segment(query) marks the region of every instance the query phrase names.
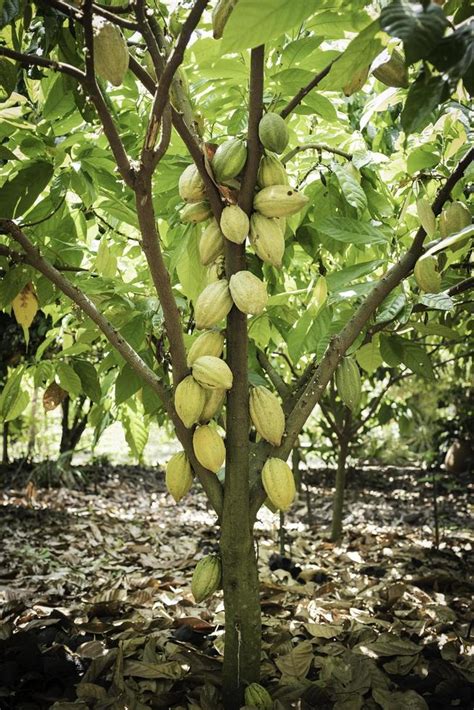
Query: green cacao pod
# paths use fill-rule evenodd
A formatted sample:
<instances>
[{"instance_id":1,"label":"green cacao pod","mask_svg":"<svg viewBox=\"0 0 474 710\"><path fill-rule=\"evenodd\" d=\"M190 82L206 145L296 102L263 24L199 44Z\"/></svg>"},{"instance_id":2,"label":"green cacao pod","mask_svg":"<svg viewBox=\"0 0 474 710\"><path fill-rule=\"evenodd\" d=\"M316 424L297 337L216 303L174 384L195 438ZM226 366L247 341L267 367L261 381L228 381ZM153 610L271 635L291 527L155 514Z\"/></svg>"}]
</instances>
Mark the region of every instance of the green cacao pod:
<instances>
[{"instance_id":1,"label":"green cacao pod","mask_svg":"<svg viewBox=\"0 0 474 710\"><path fill-rule=\"evenodd\" d=\"M263 386L258 386L251 389L249 399L250 417L259 435L274 446L280 446L285 427L285 418L283 410L278 399L270 390Z\"/></svg>"},{"instance_id":2,"label":"green cacao pod","mask_svg":"<svg viewBox=\"0 0 474 710\"><path fill-rule=\"evenodd\" d=\"M177 386L175 392L174 400L176 412L186 428L191 428L193 424L198 422L205 404L205 391L192 376L186 376Z\"/></svg>"},{"instance_id":3,"label":"green cacao pod","mask_svg":"<svg viewBox=\"0 0 474 710\"><path fill-rule=\"evenodd\" d=\"M199 241L199 252L200 260L203 265L207 266L216 260L221 255L224 253L224 239L220 228L215 218L206 228L202 234Z\"/></svg>"},{"instance_id":4,"label":"green cacao pod","mask_svg":"<svg viewBox=\"0 0 474 710\"><path fill-rule=\"evenodd\" d=\"M200 423L208 422L219 413L224 403L226 396L226 390L222 389L206 390L206 401L200 417Z\"/></svg>"},{"instance_id":5,"label":"green cacao pod","mask_svg":"<svg viewBox=\"0 0 474 710\"><path fill-rule=\"evenodd\" d=\"M226 390L232 388L233 378L232 372L224 361L217 357L205 355L196 359L192 367L193 376L198 383L207 390L223 389Z\"/></svg>"},{"instance_id":6,"label":"green cacao pod","mask_svg":"<svg viewBox=\"0 0 474 710\"><path fill-rule=\"evenodd\" d=\"M439 229L441 237L444 238L456 233L467 227L471 224L471 214L469 208L463 203L459 201L456 201L449 204L441 213L439 221Z\"/></svg>"},{"instance_id":7,"label":"green cacao pod","mask_svg":"<svg viewBox=\"0 0 474 710\"><path fill-rule=\"evenodd\" d=\"M223 183L234 178L240 173L244 166L247 159L247 150L244 142L239 139L231 139L226 141L218 147L213 157L211 165L216 182Z\"/></svg>"},{"instance_id":8,"label":"green cacao pod","mask_svg":"<svg viewBox=\"0 0 474 710\"><path fill-rule=\"evenodd\" d=\"M212 215L212 211L210 205L207 201L199 201L201 202L188 203L180 212L180 218L183 223L198 223L209 219Z\"/></svg>"},{"instance_id":9,"label":"green cacao pod","mask_svg":"<svg viewBox=\"0 0 474 710\"><path fill-rule=\"evenodd\" d=\"M168 462L166 469L166 473L165 480L168 491L177 503L188 493L192 485L193 477L191 466L187 456L184 452L180 452L173 455Z\"/></svg>"},{"instance_id":10,"label":"green cacao pod","mask_svg":"<svg viewBox=\"0 0 474 710\"><path fill-rule=\"evenodd\" d=\"M188 367L192 367L197 358L206 355L210 355L219 358L221 355L223 350L225 339L223 334L216 330L208 330L210 331L203 332L192 344L188 352L187 359L187 363Z\"/></svg>"},{"instance_id":11,"label":"green cacao pod","mask_svg":"<svg viewBox=\"0 0 474 710\"><path fill-rule=\"evenodd\" d=\"M126 40L120 28L102 18L95 17L93 24L93 34L94 66L96 73L102 78L115 86L120 86L123 82L126 73L128 69L129 59L129 54Z\"/></svg>"},{"instance_id":12,"label":"green cacao pod","mask_svg":"<svg viewBox=\"0 0 474 710\"><path fill-rule=\"evenodd\" d=\"M212 19L213 35L214 39L219 39L222 37L225 26L232 12L238 1L239 0L218 0L218 1L212 13Z\"/></svg>"},{"instance_id":13,"label":"green cacao pod","mask_svg":"<svg viewBox=\"0 0 474 710\"><path fill-rule=\"evenodd\" d=\"M225 237L236 244L242 244L248 235L249 231L249 219L246 213L237 205L230 205L223 209L220 222L220 228Z\"/></svg>"},{"instance_id":14,"label":"green cacao pod","mask_svg":"<svg viewBox=\"0 0 474 710\"><path fill-rule=\"evenodd\" d=\"M279 510L286 511L291 505L294 499L296 492L293 474L291 469L287 463L277 458L269 458L265 463L262 470L262 482L266 493L272 504Z\"/></svg>"},{"instance_id":15,"label":"green cacao pod","mask_svg":"<svg viewBox=\"0 0 474 710\"><path fill-rule=\"evenodd\" d=\"M271 153L268 153L261 158L257 178L257 183L260 188L268 187L274 185L284 185L288 184L288 177L284 166L277 157L277 156Z\"/></svg>"},{"instance_id":16,"label":"green cacao pod","mask_svg":"<svg viewBox=\"0 0 474 710\"><path fill-rule=\"evenodd\" d=\"M379 65L372 72L375 78L387 86L401 88L407 88L409 84L408 77L408 71L406 67L404 59L400 53L394 50L389 60Z\"/></svg>"},{"instance_id":17,"label":"green cacao pod","mask_svg":"<svg viewBox=\"0 0 474 710\"><path fill-rule=\"evenodd\" d=\"M209 597L221 587L221 563L220 558L216 555L208 555L199 561L194 571L191 586L191 590L196 602L198 603Z\"/></svg>"},{"instance_id":18,"label":"green cacao pod","mask_svg":"<svg viewBox=\"0 0 474 710\"><path fill-rule=\"evenodd\" d=\"M193 435L193 447L196 458L203 467L215 473L219 471L223 464L225 459L225 446L222 438L216 430L207 425L198 426Z\"/></svg>"},{"instance_id":19,"label":"green cacao pod","mask_svg":"<svg viewBox=\"0 0 474 710\"><path fill-rule=\"evenodd\" d=\"M269 112L262 117L259 123L258 130L260 140L265 149L272 151L279 154L283 152L288 144L289 134L287 126L283 118L279 115L273 112Z\"/></svg>"},{"instance_id":20,"label":"green cacao pod","mask_svg":"<svg viewBox=\"0 0 474 710\"><path fill-rule=\"evenodd\" d=\"M336 370L335 379L337 391L340 397L344 403L351 411L355 412L359 405L361 397L361 381L359 369L355 360L351 357L344 357L339 364Z\"/></svg>"},{"instance_id":21,"label":"green cacao pod","mask_svg":"<svg viewBox=\"0 0 474 710\"><path fill-rule=\"evenodd\" d=\"M414 269L414 274L416 282L421 290L428 293L439 293L441 286L441 275L437 270L437 258L432 255L427 255L420 258L416 263Z\"/></svg>"},{"instance_id":22,"label":"green cacao pod","mask_svg":"<svg viewBox=\"0 0 474 710\"><path fill-rule=\"evenodd\" d=\"M254 209L265 217L274 218L285 217L296 213L302 209L309 201L308 197L301 193L285 185L276 185L264 188L258 192L254 199Z\"/></svg>"},{"instance_id":23,"label":"green cacao pod","mask_svg":"<svg viewBox=\"0 0 474 710\"><path fill-rule=\"evenodd\" d=\"M185 168L179 179L178 188L180 197L186 202L194 203L204 200L206 196L205 186L201 176L197 168L193 163Z\"/></svg>"},{"instance_id":24,"label":"green cacao pod","mask_svg":"<svg viewBox=\"0 0 474 710\"><path fill-rule=\"evenodd\" d=\"M250 221L250 242L257 256L263 261L277 268L281 266L285 248L285 242L284 237L279 220L268 218L256 212L252 214Z\"/></svg>"},{"instance_id":25,"label":"green cacao pod","mask_svg":"<svg viewBox=\"0 0 474 710\"><path fill-rule=\"evenodd\" d=\"M268 296L265 283L249 271L239 271L231 276L229 286L232 299L237 308L244 313L254 315L262 313L268 300Z\"/></svg>"},{"instance_id":26,"label":"green cacao pod","mask_svg":"<svg viewBox=\"0 0 474 710\"><path fill-rule=\"evenodd\" d=\"M270 710L273 706L273 700L267 690L257 683L251 683L245 690L244 697L246 705L254 707L258 710Z\"/></svg>"},{"instance_id":27,"label":"green cacao pod","mask_svg":"<svg viewBox=\"0 0 474 710\"><path fill-rule=\"evenodd\" d=\"M195 316L196 328L200 330L211 328L217 324L226 317L232 307L233 303L230 293L228 283L225 278L207 285L197 298L195 305Z\"/></svg>"}]
</instances>

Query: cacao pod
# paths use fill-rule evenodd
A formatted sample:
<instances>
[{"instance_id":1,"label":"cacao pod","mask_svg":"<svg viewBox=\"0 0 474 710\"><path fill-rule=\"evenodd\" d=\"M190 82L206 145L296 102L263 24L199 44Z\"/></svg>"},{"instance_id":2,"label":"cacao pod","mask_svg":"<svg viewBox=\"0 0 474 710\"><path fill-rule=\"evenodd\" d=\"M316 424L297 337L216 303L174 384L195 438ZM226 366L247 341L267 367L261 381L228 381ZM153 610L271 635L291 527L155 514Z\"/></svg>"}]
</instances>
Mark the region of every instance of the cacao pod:
<instances>
[{"instance_id":1,"label":"cacao pod","mask_svg":"<svg viewBox=\"0 0 474 710\"><path fill-rule=\"evenodd\" d=\"M215 473L219 471L223 464L225 459L225 446L222 438L216 430L207 425L198 426L193 435L193 447L196 458L203 467Z\"/></svg>"},{"instance_id":2,"label":"cacao pod","mask_svg":"<svg viewBox=\"0 0 474 710\"><path fill-rule=\"evenodd\" d=\"M211 328L217 324L226 317L232 307L233 303L230 293L228 282L224 279L212 283L205 287L198 297L195 304L195 314L196 328L200 330Z\"/></svg>"},{"instance_id":3,"label":"cacao pod","mask_svg":"<svg viewBox=\"0 0 474 710\"><path fill-rule=\"evenodd\" d=\"M262 118L259 123L258 132L260 140L265 149L272 151L279 154L283 152L288 144L289 136L288 128L283 118L279 115L272 112L267 112Z\"/></svg>"},{"instance_id":4,"label":"cacao pod","mask_svg":"<svg viewBox=\"0 0 474 710\"><path fill-rule=\"evenodd\" d=\"M441 213L439 221L439 229L441 237L444 238L456 233L467 227L471 224L471 214L469 208L463 203L459 201L456 201L449 204Z\"/></svg>"},{"instance_id":5,"label":"cacao pod","mask_svg":"<svg viewBox=\"0 0 474 710\"><path fill-rule=\"evenodd\" d=\"M184 452L180 452L173 455L168 462L166 469L166 473L165 480L168 491L177 503L188 493L192 485L193 477L191 466L187 456Z\"/></svg>"},{"instance_id":6,"label":"cacao pod","mask_svg":"<svg viewBox=\"0 0 474 710\"><path fill-rule=\"evenodd\" d=\"M211 165L216 182L221 184L237 176L243 168L247 159L247 150L244 142L239 139L231 139L226 141L218 147L213 157Z\"/></svg>"},{"instance_id":7,"label":"cacao pod","mask_svg":"<svg viewBox=\"0 0 474 710\"><path fill-rule=\"evenodd\" d=\"M225 237L236 244L242 244L248 235L249 231L249 219L246 213L237 205L230 205L223 209L220 222L220 228Z\"/></svg>"},{"instance_id":8,"label":"cacao pod","mask_svg":"<svg viewBox=\"0 0 474 710\"><path fill-rule=\"evenodd\" d=\"M423 228L428 236L431 237L436 233L436 218L428 199L425 194L417 200L416 204L418 217Z\"/></svg>"},{"instance_id":9,"label":"cacao pod","mask_svg":"<svg viewBox=\"0 0 474 710\"><path fill-rule=\"evenodd\" d=\"M205 391L192 376L187 376L178 384L175 391L174 400L176 412L186 428L191 428L193 424L197 423L204 407L205 401Z\"/></svg>"},{"instance_id":10,"label":"cacao pod","mask_svg":"<svg viewBox=\"0 0 474 710\"><path fill-rule=\"evenodd\" d=\"M223 349L225 340L224 336L221 332L214 330L210 330L201 334L192 344L188 352L187 359L187 363L188 367L192 367L196 359L205 355L210 355L218 358L221 356Z\"/></svg>"},{"instance_id":11,"label":"cacao pod","mask_svg":"<svg viewBox=\"0 0 474 710\"><path fill-rule=\"evenodd\" d=\"M198 383L207 390L224 389L226 390L232 388L233 378L232 372L224 361L217 357L204 355L197 358L194 362L192 368L193 376Z\"/></svg>"},{"instance_id":12,"label":"cacao pod","mask_svg":"<svg viewBox=\"0 0 474 710\"><path fill-rule=\"evenodd\" d=\"M214 283L224 278L225 274L225 259L223 255L217 258L207 269L206 283L209 284Z\"/></svg>"},{"instance_id":13,"label":"cacao pod","mask_svg":"<svg viewBox=\"0 0 474 710\"><path fill-rule=\"evenodd\" d=\"M201 263L206 266L215 261L218 257L224 253L224 241L222 233L216 220L214 219L206 228L202 234L199 241L199 254Z\"/></svg>"},{"instance_id":14,"label":"cacao pod","mask_svg":"<svg viewBox=\"0 0 474 710\"><path fill-rule=\"evenodd\" d=\"M180 212L180 218L183 223L196 223L204 221L208 219L212 216L212 211L209 203L205 201L199 201L201 202L188 203Z\"/></svg>"},{"instance_id":15,"label":"cacao pod","mask_svg":"<svg viewBox=\"0 0 474 710\"><path fill-rule=\"evenodd\" d=\"M94 66L96 73L102 78L115 86L120 86L123 82L126 73L128 69L129 59L129 54L126 40L121 30L116 25L101 18L95 17L93 24L93 34Z\"/></svg>"},{"instance_id":16,"label":"cacao pod","mask_svg":"<svg viewBox=\"0 0 474 710\"><path fill-rule=\"evenodd\" d=\"M179 179L178 188L180 197L186 202L194 203L204 200L206 196L205 186L197 168L193 163L185 168Z\"/></svg>"},{"instance_id":17,"label":"cacao pod","mask_svg":"<svg viewBox=\"0 0 474 710\"><path fill-rule=\"evenodd\" d=\"M257 183L260 188L268 187L274 185L284 185L288 184L288 179L284 165L281 162L273 153L268 153L261 158L257 178Z\"/></svg>"},{"instance_id":18,"label":"cacao pod","mask_svg":"<svg viewBox=\"0 0 474 710\"><path fill-rule=\"evenodd\" d=\"M285 185L276 185L267 187L258 192L254 199L254 209L266 217L272 218L279 217L285 217L296 213L302 209L309 201L307 196Z\"/></svg>"},{"instance_id":19,"label":"cacao pod","mask_svg":"<svg viewBox=\"0 0 474 710\"><path fill-rule=\"evenodd\" d=\"M250 416L255 427L260 436L274 446L280 446L285 427L285 418L283 410L278 399L270 390L263 386L258 386L251 389L249 400Z\"/></svg>"},{"instance_id":20,"label":"cacao pod","mask_svg":"<svg viewBox=\"0 0 474 710\"><path fill-rule=\"evenodd\" d=\"M421 290L428 293L439 293L441 286L441 275L437 270L437 260L435 256L431 255L427 255L418 259L414 268L414 274L416 282Z\"/></svg>"},{"instance_id":21,"label":"cacao pod","mask_svg":"<svg viewBox=\"0 0 474 710\"><path fill-rule=\"evenodd\" d=\"M273 701L267 690L257 683L251 683L245 690L244 697L246 705L254 707L258 710L270 710L273 706Z\"/></svg>"},{"instance_id":22,"label":"cacao pod","mask_svg":"<svg viewBox=\"0 0 474 710\"><path fill-rule=\"evenodd\" d=\"M409 83L408 78L408 73L404 59L400 53L394 50L389 60L381 64L375 69L372 72L375 78L387 86L401 88L408 88Z\"/></svg>"},{"instance_id":23,"label":"cacao pod","mask_svg":"<svg viewBox=\"0 0 474 710\"><path fill-rule=\"evenodd\" d=\"M218 0L218 1L212 13L212 19L213 35L214 39L219 39L222 37L225 26L238 0Z\"/></svg>"},{"instance_id":24,"label":"cacao pod","mask_svg":"<svg viewBox=\"0 0 474 710\"><path fill-rule=\"evenodd\" d=\"M268 296L265 283L249 271L239 271L231 276L229 286L232 299L237 308L244 313L254 315L262 313L268 300Z\"/></svg>"},{"instance_id":25,"label":"cacao pod","mask_svg":"<svg viewBox=\"0 0 474 710\"><path fill-rule=\"evenodd\" d=\"M468 441L464 440L455 439L447 451L444 462L446 470L450 473L461 473L469 470L472 456L472 449L470 444Z\"/></svg>"},{"instance_id":26,"label":"cacao pod","mask_svg":"<svg viewBox=\"0 0 474 710\"><path fill-rule=\"evenodd\" d=\"M339 364L336 370L335 378L337 391L340 397L344 403L351 411L355 412L359 405L361 397L361 390L362 386L359 369L355 360L351 357L344 357Z\"/></svg>"},{"instance_id":27,"label":"cacao pod","mask_svg":"<svg viewBox=\"0 0 474 710\"><path fill-rule=\"evenodd\" d=\"M216 555L208 555L199 561L195 568L192 579L191 586L191 590L197 604L210 596L221 587L221 563L220 558Z\"/></svg>"},{"instance_id":28,"label":"cacao pod","mask_svg":"<svg viewBox=\"0 0 474 710\"><path fill-rule=\"evenodd\" d=\"M218 414L224 403L226 396L226 390L215 389L215 390L206 390L206 401L200 417L200 423L209 421Z\"/></svg>"},{"instance_id":29,"label":"cacao pod","mask_svg":"<svg viewBox=\"0 0 474 710\"><path fill-rule=\"evenodd\" d=\"M283 233L277 219L268 218L258 213L253 213L250 220L250 242L257 256L263 261L277 268L281 266L285 248L285 242Z\"/></svg>"},{"instance_id":30,"label":"cacao pod","mask_svg":"<svg viewBox=\"0 0 474 710\"><path fill-rule=\"evenodd\" d=\"M265 463L262 470L262 482L266 493L271 503L279 510L286 511L291 505L294 499L296 492L293 474L291 469L287 463L277 458L269 458Z\"/></svg>"}]
</instances>

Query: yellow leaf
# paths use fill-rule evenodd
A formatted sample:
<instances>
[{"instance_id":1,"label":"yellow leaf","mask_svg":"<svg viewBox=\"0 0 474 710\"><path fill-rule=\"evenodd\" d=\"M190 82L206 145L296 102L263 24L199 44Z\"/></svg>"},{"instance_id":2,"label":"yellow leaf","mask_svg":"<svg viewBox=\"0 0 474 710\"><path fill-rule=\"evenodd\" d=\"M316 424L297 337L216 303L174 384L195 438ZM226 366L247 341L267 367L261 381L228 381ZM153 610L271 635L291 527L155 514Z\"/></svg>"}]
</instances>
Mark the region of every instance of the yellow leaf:
<instances>
[{"instance_id":1,"label":"yellow leaf","mask_svg":"<svg viewBox=\"0 0 474 710\"><path fill-rule=\"evenodd\" d=\"M38 310L38 301L32 284L28 283L23 289L15 298L12 303L13 310L17 323L26 328L29 328Z\"/></svg>"}]
</instances>

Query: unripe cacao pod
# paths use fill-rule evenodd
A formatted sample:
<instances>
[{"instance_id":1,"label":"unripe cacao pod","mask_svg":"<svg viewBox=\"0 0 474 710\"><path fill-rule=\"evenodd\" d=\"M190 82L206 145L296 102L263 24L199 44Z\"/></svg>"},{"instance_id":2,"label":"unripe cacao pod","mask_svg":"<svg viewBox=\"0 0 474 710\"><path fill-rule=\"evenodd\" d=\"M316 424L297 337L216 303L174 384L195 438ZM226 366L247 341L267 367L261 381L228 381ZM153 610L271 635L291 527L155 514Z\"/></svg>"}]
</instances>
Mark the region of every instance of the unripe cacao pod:
<instances>
[{"instance_id":1,"label":"unripe cacao pod","mask_svg":"<svg viewBox=\"0 0 474 710\"><path fill-rule=\"evenodd\" d=\"M194 571L191 584L191 590L197 604L210 596L221 587L221 563L220 558L216 555L208 555L199 561Z\"/></svg>"},{"instance_id":2,"label":"unripe cacao pod","mask_svg":"<svg viewBox=\"0 0 474 710\"><path fill-rule=\"evenodd\" d=\"M301 210L309 201L308 197L301 193L285 185L276 185L264 188L255 195L253 206L255 210L264 216L269 218L284 217L294 214Z\"/></svg>"},{"instance_id":3,"label":"unripe cacao pod","mask_svg":"<svg viewBox=\"0 0 474 710\"><path fill-rule=\"evenodd\" d=\"M223 255L217 258L207 269L206 283L209 284L214 283L224 278L225 274L225 259Z\"/></svg>"},{"instance_id":4,"label":"unripe cacao pod","mask_svg":"<svg viewBox=\"0 0 474 710\"><path fill-rule=\"evenodd\" d=\"M257 183L260 188L268 187L274 185L284 185L288 184L288 177L284 166L278 158L273 153L268 153L261 158L257 178Z\"/></svg>"},{"instance_id":5,"label":"unripe cacao pod","mask_svg":"<svg viewBox=\"0 0 474 710\"><path fill-rule=\"evenodd\" d=\"M192 367L197 358L206 355L210 355L218 358L221 356L223 349L225 340L224 336L221 332L214 330L210 330L201 334L192 344L188 352L187 359L187 363L188 367Z\"/></svg>"},{"instance_id":6,"label":"unripe cacao pod","mask_svg":"<svg viewBox=\"0 0 474 710\"><path fill-rule=\"evenodd\" d=\"M180 218L183 223L196 223L204 221L208 219L212 216L212 211L209 203L205 201L199 201L201 202L188 203L180 212Z\"/></svg>"},{"instance_id":7,"label":"unripe cacao pod","mask_svg":"<svg viewBox=\"0 0 474 710\"><path fill-rule=\"evenodd\" d=\"M263 261L277 268L281 266L284 253L285 245L284 235L278 220L265 217L256 212L252 214L250 221L250 242L257 256Z\"/></svg>"},{"instance_id":8,"label":"unripe cacao pod","mask_svg":"<svg viewBox=\"0 0 474 710\"><path fill-rule=\"evenodd\" d=\"M259 435L274 446L280 446L285 427L285 418L283 410L278 399L270 390L263 386L258 386L251 389L249 400L249 406L251 419Z\"/></svg>"},{"instance_id":9,"label":"unripe cacao pod","mask_svg":"<svg viewBox=\"0 0 474 710\"><path fill-rule=\"evenodd\" d=\"M344 403L351 411L355 412L359 405L361 397L361 390L362 386L359 369L355 360L351 357L344 357L339 364L336 370L335 377L337 392Z\"/></svg>"},{"instance_id":10,"label":"unripe cacao pod","mask_svg":"<svg viewBox=\"0 0 474 710\"><path fill-rule=\"evenodd\" d=\"M232 299L237 308L244 313L253 315L257 315L263 312L268 300L268 296L265 283L249 271L239 271L231 276L229 286Z\"/></svg>"},{"instance_id":11,"label":"unripe cacao pod","mask_svg":"<svg viewBox=\"0 0 474 710\"><path fill-rule=\"evenodd\" d=\"M120 86L123 82L126 73L128 69L129 59L129 54L126 40L122 32L118 26L101 18L95 17L93 24L93 34L94 66L96 73L102 78L115 86Z\"/></svg>"},{"instance_id":12,"label":"unripe cacao pod","mask_svg":"<svg viewBox=\"0 0 474 710\"><path fill-rule=\"evenodd\" d=\"M251 683L245 690L244 697L246 705L254 707L258 710L270 710L273 706L273 700L267 690L257 683Z\"/></svg>"},{"instance_id":13,"label":"unripe cacao pod","mask_svg":"<svg viewBox=\"0 0 474 710\"><path fill-rule=\"evenodd\" d=\"M233 303L230 293L228 282L223 279L207 285L197 298L195 305L195 320L197 329L201 330L211 328L217 324L226 317L232 307Z\"/></svg>"},{"instance_id":14,"label":"unripe cacao pod","mask_svg":"<svg viewBox=\"0 0 474 710\"><path fill-rule=\"evenodd\" d=\"M272 504L279 510L286 511L291 505L294 499L296 491L293 474L291 469L287 463L277 458L269 458L265 463L262 470L262 482L266 493Z\"/></svg>"},{"instance_id":15,"label":"unripe cacao pod","mask_svg":"<svg viewBox=\"0 0 474 710\"><path fill-rule=\"evenodd\" d=\"M197 168L193 163L185 168L179 179L178 188L180 197L186 202L194 203L204 200L206 196L205 186L201 176Z\"/></svg>"},{"instance_id":16,"label":"unripe cacao pod","mask_svg":"<svg viewBox=\"0 0 474 710\"><path fill-rule=\"evenodd\" d=\"M202 423L209 421L218 414L224 403L226 396L226 390L215 389L217 390L206 390L206 401L199 420Z\"/></svg>"},{"instance_id":17,"label":"unripe cacao pod","mask_svg":"<svg viewBox=\"0 0 474 710\"><path fill-rule=\"evenodd\" d=\"M194 361L192 368L193 376L198 383L207 390L224 389L226 390L232 388L233 378L232 372L226 363L219 358L212 356L201 356Z\"/></svg>"},{"instance_id":18,"label":"unripe cacao pod","mask_svg":"<svg viewBox=\"0 0 474 710\"><path fill-rule=\"evenodd\" d=\"M225 459L225 446L222 438L216 430L207 425L198 426L193 435L193 447L196 458L203 467L215 473L219 471L223 464Z\"/></svg>"},{"instance_id":19,"label":"unripe cacao pod","mask_svg":"<svg viewBox=\"0 0 474 710\"><path fill-rule=\"evenodd\" d=\"M439 293L441 286L441 275L437 270L437 260L435 256L431 255L427 255L418 259L414 268L414 273L415 279L420 289L428 293Z\"/></svg>"},{"instance_id":20,"label":"unripe cacao pod","mask_svg":"<svg viewBox=\"0 0 474 710\"><path fill-rule=\"evenodd\" d=\"M212 19L213 35L214 39L219 39L222 37L225 26L238 0L218 0L218 1L212 13Z\"/></svg>"},{"instance_id":21,"label":"unripe cacao pod","mask_svg":"<svg viewBox=\"0 0 474 710\"><path fill-rule=\"evenodd\" d=\"M249 219L246 213L237 205L230 205L223 209L220 222L220 228L225 237L236 244L242 244L248 235L249 231Z\"/></svg>"},{"instance_id":22,"label":"unripe cacao pod","mask_svg":"<svg viewBox=\"0 0 474 710\"><path fill-rule=\"evenodd\" d=\"M389 60L382 64L372 71L374 77L387 86L401 88L408 88L408 71L406 67L404 59L400 53L394 50Z\"/></svg>"},{"instance_id":23,"label":"unripe cacao pod","mask_svg":"<svg viewBox=\"0 0 474 710\"><path fill-rule=\"evenodd\" d=\"M243 168L247 159L247 150L244 142L239 139L231 139L226 141L218 147L213 157L211 165L216 182L221 184L237 176Z\"/></svg>"},{"instance_id":24,"label":"unripe cacao pod","mask_svg":"<svg viewBox=\"0 0 474 710\"><path fill-rule=\"evenodd\" d=\"M224 253L224 241L222 233L216 220L214 219L206 228L202 234L199 241L199 254L201 263L206 266L215 261L218 257Z\"/></svg>"},{"instance_id":25,"label":"unripe cacao pod","mask_svg":"<svg viewBox=\"0 0 474 710\"><path fill-rule=\"evenodd\" d=\"M441 213L439 221L439 229L441 237L444 238L456 233L460 231L471 224L471 214L469 208L463 203L459 201L456 201L449 204Z\"/></svg>"},{"instance_id":26,"label":"unripe cacao pod","mask_svg":"<svg viewBox=\"0 0 474 710\"><path fill-rule=\"evenodd\" d=\"M260 140L265 149L272 151L279 154L283 152L288 144L289 134L287 126L283 118L277 113L269 112L262 117L259 123L258 130Z\"/></svg>"},{"instance_id":27,"label":"unripe cacao pod","mask_svg":"<svg viewBox=\"0 0 474 710\"><path fill-rule=\"evenodd\" d=\"M174 400L176 412L186 428L191 428L193 424L198 422L205 403L205 391L192 376L186 376L177 386L175 392Z\"/></svg>"},{"instance_id":28,"label":"unripe cacao pod","mask_svg":"<svg viewBox=\"0 0 474 710\"><path fill-rule=\"evenodd\" d=\"M191 466L187 456L184 452L180 452L173 455L168 462L166 469L166 473L165 480L168 491L178 503L189 491L192 485L193 477Z\"/></svg>"}]
</instances>

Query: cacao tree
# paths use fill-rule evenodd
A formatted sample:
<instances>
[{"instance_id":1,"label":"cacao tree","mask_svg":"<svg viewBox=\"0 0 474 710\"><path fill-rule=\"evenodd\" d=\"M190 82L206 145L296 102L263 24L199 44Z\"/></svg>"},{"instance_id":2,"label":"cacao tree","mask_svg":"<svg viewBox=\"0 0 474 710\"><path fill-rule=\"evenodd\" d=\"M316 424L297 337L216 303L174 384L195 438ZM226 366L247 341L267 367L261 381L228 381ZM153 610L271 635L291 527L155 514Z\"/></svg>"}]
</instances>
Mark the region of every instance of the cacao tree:
<instances>
[{"instance_id":1,"label":"cacao tree","mask_svg":"<svg viewBox=\"0 0 474 710\"><path fill-rule=\"evenodd\" d=\"M242 705L245 687L250 703L263 696L259 688L261 612L253 529L257 513L267 497L276 508L287 509L296 489L287 461L302 429L345 356L373 342L381 315L408 313L415 301L432 308L451 308L446 288L464 293L473 283L452 270L447 248L465 256L471 232L466 220L463 184L474 153L466 149L464 112L469 88L469 35L463 24L462 3L447 3L455 31L440 6L396 1L383 8L382 16L362 2L272 2L268 0L197 0L170 17L168 4L135 0L129 5L41 0L34 4L2 3L0 46L2 103L0 128L2 268L12 273L27 268L29 277L10 298L36 298L43 309L59 300L72 306L85 322L76 339L97 329L111 345L105 359L118 364L131 385L130 428L142 440L149 417L165 412L183 449L167 466L167 483L176 500L186 494L193 475L200 481L221 528L220 556L198 563L192 585L198 600L204 599L222 584L225 608L224 703L229 710ZM281 345L298 379L281 405L257 362L257 347L268 353ZM394 356L420 358L420 352L407 337L391 336ZM450 200L461 203L443 231L437 217ZM395 46L406 54L403 66L387 68ZM214 420L224 405L225 441ZM431 127L436 146L413 133ZM372 119L385 110L392 130ZM390 87L384 96L377 77ZM454 115L445 101L453 94ZM422 200L418 216L414 210L417 197ZM151 298L155 313L147 320Z\"/></svg>"}]
</instances>

